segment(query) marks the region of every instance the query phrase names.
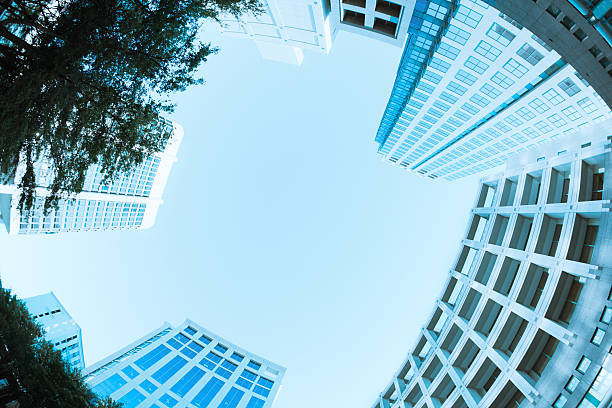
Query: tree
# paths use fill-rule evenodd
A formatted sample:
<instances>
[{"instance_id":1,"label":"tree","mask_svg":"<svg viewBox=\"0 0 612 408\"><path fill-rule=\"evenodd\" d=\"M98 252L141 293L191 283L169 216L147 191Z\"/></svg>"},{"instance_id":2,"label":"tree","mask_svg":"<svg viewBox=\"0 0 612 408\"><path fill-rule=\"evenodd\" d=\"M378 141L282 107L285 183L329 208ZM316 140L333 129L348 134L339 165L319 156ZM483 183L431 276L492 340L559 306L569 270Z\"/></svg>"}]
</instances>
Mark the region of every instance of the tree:
<instances>
[{"instance_id":1,"label":"tree","mask_svg":"<svg viewBox=\"0 0 612 408\"><path fill-rule=\"evenodd\" d=\"M41 328L32 318L24 304L0 284L0 383L5 384L0 389L0 406L4 406L11 401L18 401L18 408L60 408L64 407L85 408L117 408L121 406L110 399L102 400L98 399L84 382L79 372L73 369L63 360L59 351L54 350L52 344L44 340Z\"/></svg>"},{"instance_id":2,"label":"tree","mask_svg":"<svg viewBox=\"0 0 612 408\"><path fill-rule=\"evenodd\" d=\"M218 49L199 39L199 30L206 19L218 20L222 14L259 13L259 0L0 0L0 174L4 175L5 182L14 180L22 188L21 207L26 210L32 207L39 182L35 168L39 161L47 163L52 173L46 207L55 205L58 199L82 190L86 171L92 164L99 163L108 180L140 163L148 156L162 149L169 134L159 131L160 115L171 112L174 106L168 100L170 94L204 82L196 73L199 66ZM18 165L24 170L15 178Z\"/></svg>"}]
</instances>

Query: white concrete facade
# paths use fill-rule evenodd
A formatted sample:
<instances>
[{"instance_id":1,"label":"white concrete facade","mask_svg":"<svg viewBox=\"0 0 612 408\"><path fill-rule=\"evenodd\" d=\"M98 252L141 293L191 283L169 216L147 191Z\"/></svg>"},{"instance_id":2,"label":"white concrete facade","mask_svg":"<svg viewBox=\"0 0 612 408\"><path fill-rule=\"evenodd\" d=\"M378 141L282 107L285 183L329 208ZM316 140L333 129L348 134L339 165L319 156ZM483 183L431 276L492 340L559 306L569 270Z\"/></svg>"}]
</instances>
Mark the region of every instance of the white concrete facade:
<instances>
[{"instance_id":1,"label":"white concrete facade","mask_svg":"<svg viewBox=\"0 0 612 408\"><path fill-rule=\"evenodd\" d=\"M253 40L263 58L290 64L301 65L304 57L303 50L320 52L325 54L329 53L335 33L329 17L330 11L329 1L303 0L262 0L263 13L259 15L244 15L239 20L231 16L226 16L222 21L222 30L226 35Z\"/></svg>"},{"instance_id":2,"label":"white concrete facade","mask_svg":"<svg viewBox=\"0 0 612 408\"><path fill-rule=\"evenodd\" d=\"M331 5L333 24L337 25L339 29L362 35L401 47L405 41L416 0L396 0L392 1L376 0L332 0Z\"/></svg>"},{"instance_id":3,"label":"white concrete facade","mask_svg":"<svg viewBox=\"0 0 612 408\"><path fill-rule=\"evenodd\" d=\"M285 368L241 348L187 319L184 323L174 328L168 323L83 371L86 382L99 396L108 396L124 404L124 408L149 407L172 407L270 408L280 388Z\"/></svg>"},{"instance_id":4,"label":"white concrete facade","mask_svg":"<svg viewBox=\"0 0 612 408\"><path fill-rule=\"evenodd\" d=\"M50 293L23 299L28 310L35 322L41 325L44 331L44 336L46 340L53 344L54 348L62 353L64 360L69 363L71 367L79 371L85 368L82 342L81 329L68 312L52 292Z\"/></svg>"},{"instance_id":5,"label":"white concrete facade","mask_svg":"<svg viewBox=\"0 0 612 408\"><path fill-rule=\"evenodd\" d=\"M399 74L376 139L380 145L378 151L386 161L426 177L453 180L501 167L511 155L535 148L540 144L566 134L571 134L586 125L610 117L610 109L584 79L552 49L522 26L482 1L461 0L457 2L431 1L424 18L439 22L440 26L447 25L428 40L436 44L431 49L432 55L423 61L422 69L414 83L407 82ZM404 54L415 53L409 41ZM444 22L444 14L451 8L448 21ZM393 97L403 89L406 96Z\"/></svg>"},{"instance_id":6,"label":"white concrete facade","mask_svg":"<svg viewBox=\"0 0 612 408\"><path fill-rule=\"evenodd\" d=\"M569 136L508 160L505 172L483 179L457 259L452 267L441 295L434 303L434 310L418 335L415 345L391 381L374 404L373 408L443 407L462 408L490 407L499 408L555 407L608 408L612 402L612 217L610 213L612 158L612 119Z\"/></svg>"},{"instance_id":7,"label":"white concrete facade","mask_svg":"<svg viewBox=\"0 0 612 408\"><path fill-rule=\"evenodd\" d=\"M610 107L612 107L612 2L605 0L537 0L528 2L523 0L485 0L490 4L514 19L541 38L549 46L553 48L585 78Z\"/></svg>"},{"instance_id":8,"label":"white concrete facade","mask_svg":"<svg viewBox=\"0 0 612 408\"><path fill-rule=\"evenodd\" d=\"M183 137L183 130L181 126L165 121L160 131L171 133L163 151L148 158L131 172L120 176L110 184L102 182L104 176L99 170L98 164L93 166L87 172L82 192L69 199L61 199L57 209L51 210L49 214L44 215L44 199L49 193L45 185L48 180L50 172L43 162L37 165L37 179L40 186L36 192L37 198L34 208L28 213L22 213L19 209L20 191L16 182L9 185L0 185L0 213L9 235L26 234L112 230L117 229L142 229L149 228L154 224L159 206L163 203L162 197L172 166L176 162L178 149ZM23 171L21 167L17 169L15 180L18 180Z\"/></svg>"}]
</instances>

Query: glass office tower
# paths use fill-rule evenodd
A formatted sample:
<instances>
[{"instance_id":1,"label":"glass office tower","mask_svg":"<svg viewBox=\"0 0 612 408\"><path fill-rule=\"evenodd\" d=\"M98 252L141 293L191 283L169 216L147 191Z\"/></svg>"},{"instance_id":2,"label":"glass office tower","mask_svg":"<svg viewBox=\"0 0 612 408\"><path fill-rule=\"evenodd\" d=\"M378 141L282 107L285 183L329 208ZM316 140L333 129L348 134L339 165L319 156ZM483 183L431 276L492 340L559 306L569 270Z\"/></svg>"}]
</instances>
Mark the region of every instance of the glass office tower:
<instances>
[{"instance_id":1,"label":"glass office tower","mask_svg":"<svg viewBox=\"0 0 612 408\"><path fill-rule=\"evenodd\" d=\"M535 148L541 143L575 132L588 124L610 118L610 110L588 83L560 55L518 23L482 1L418 0L413 13L407 41L394 86L375 139L379 144L378 152L386 161L426 177L453 180L501 166L511 155Z\"/></svg>"},{"instance_id":2,"label":"glass office tower","mask_svg":"<svg viewBox=\"0 0 612 408\"><path fill-rule=\"evenodd\" d=\"M54 294L50 293L23 299L26 306L33 319L43 327L45 339L54 345L55 349L61 351L63 358L75 369L80 370L84 368L84 360L82 342L81 330L79 326L73 319Z\"/></svg>"},{"instance_id":3,"label":"glass office tower","mask_svg":"<svg viewBox=\"0 0 612 408\"><path fill-rule=\"evenodd\" d=\"M154 224L158 209L162 202L162 195L172 166L176 160L177 151L183 136L183 128L164 120L156 131L168 133L169 137L164 150L146 159L131 172L121 175L111 183L104 183L102 174L98 165L93 165L86 174L83 190L72 199L61 199L57 208L44 215L44 200L51 173L44 160L36 164L37 179L40 187L37 192L38 196L32 211L22 213L19 209L20 191L16 184L0 185L0 212L2 220L10 235L27 234L92 231L123 229L140 229L149 228Z\"/></svg>"},{"instance_id":4,"label":"glass office tower","mask_svg":"<svg viewBox=\"0 0 612 408\"><path fill-rule=\"evenodd\" d=\"M108 396L124 404L124 408L142 407L147 408L175 407L220 408L270 408L278 392L286 369L245 350L207 330L189 319L175 328L167 324L105 359L89 367L83 373L88 384L98 396Z\"/></svg>"}]
</instances>

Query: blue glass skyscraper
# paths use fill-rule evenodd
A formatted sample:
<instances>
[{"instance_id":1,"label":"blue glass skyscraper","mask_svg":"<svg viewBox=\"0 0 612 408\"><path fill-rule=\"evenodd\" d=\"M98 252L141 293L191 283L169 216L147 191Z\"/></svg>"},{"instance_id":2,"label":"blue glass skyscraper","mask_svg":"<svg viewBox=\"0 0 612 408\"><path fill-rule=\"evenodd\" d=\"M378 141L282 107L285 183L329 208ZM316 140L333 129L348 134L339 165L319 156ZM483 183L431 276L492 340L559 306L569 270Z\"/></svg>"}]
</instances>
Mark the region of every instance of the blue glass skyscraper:
<instances>
[{"instance_id":1,"label":"blue glass skyscraper","mask_svg":"<svg viewBox=\"0 0 612 408\"><path fill-rule=\"evenodd\" d=\"M285 369L280 366L240 348L203 328L192 321L188 320L174 329L167 323L158 329L114 354L84 370L85 379L94 392L101 397L110 396L127 408L195 407L200 408L269 408L276 397Z\"/></svg>"}]
</instances>

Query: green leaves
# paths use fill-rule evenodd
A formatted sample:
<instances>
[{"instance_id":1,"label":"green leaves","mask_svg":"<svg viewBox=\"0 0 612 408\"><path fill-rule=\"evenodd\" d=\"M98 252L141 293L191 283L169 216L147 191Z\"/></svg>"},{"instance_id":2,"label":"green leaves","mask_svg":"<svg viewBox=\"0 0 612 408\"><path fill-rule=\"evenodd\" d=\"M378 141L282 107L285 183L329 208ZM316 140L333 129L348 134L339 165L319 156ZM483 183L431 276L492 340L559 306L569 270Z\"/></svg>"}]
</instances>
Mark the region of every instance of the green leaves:
<instances>
[{"instance_id":1,"label":"green leaves","mask_svg":"<svg viewBox=\"0 0 612 408\"><path fill-rule=\"evenodd\" d=\"M208 56L217 52L216 48L199 40L199 29L206 18L218 19L222 13L240 14L260 11L257 0L62 0L56 1L20 0L0 3L0 138L0 172L10 177L14 175L20 160L26 165L26 172L19 185L22 189L22 209L29 209L34 201L35 187L40 184L32 166L42 160L49 164L53 174L46 203L47 208L59 199L81 191L87 170L92 164L99 163L110 179L119 172L131 169L149 155L162 149L168 136L165 132L151 132L163 114L172 111L173 106L166 101L170 94L204 82L195 73Z\"/></svg>"},{"instance_id":2,"label":"green leaves","mask_svg":"<svg viewBox=\"0 0 612 408\"><path fill-rule=\"evenodd\" d=\"M23 408L33 407L58 408L62 407L89 408L98 406L98 399L85 384L79 373L71 369L67 363L63 361L59 352L53 349L53 345L44 340L42 331L29 314L23 302L19 300L8 290L0 287L0 342L2 346L0 362L0 372L8 379L12 394L8 401L16 399Z\"/></svg>"}]
</instances>

